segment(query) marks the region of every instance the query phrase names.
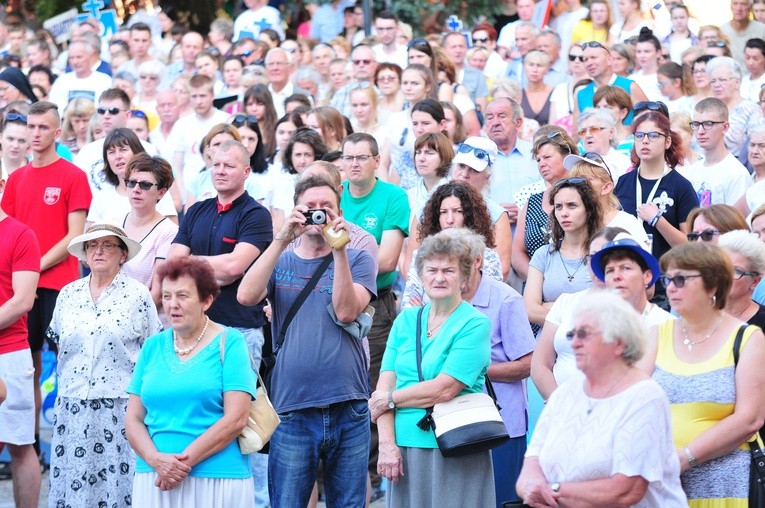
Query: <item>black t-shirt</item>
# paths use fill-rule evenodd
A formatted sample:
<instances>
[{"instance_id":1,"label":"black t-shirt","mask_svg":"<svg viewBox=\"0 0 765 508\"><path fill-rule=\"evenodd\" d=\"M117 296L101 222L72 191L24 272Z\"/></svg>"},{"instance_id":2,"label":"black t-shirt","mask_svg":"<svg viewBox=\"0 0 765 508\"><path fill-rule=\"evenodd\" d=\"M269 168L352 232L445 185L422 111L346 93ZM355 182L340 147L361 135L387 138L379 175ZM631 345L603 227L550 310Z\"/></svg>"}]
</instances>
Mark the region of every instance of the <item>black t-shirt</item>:
<instances>
[{"instance_id":1,"label":"black t-shirt","mask_svg":"<svg viewBox=\"0 0 765 508\"><path fill-rule=\"evenodd\" d=\"M756 313L746 322L751 325L755 325L759 327L765 331L765 309L762 305L758 304L758 309Z\"/></svg>"}]
</instances>

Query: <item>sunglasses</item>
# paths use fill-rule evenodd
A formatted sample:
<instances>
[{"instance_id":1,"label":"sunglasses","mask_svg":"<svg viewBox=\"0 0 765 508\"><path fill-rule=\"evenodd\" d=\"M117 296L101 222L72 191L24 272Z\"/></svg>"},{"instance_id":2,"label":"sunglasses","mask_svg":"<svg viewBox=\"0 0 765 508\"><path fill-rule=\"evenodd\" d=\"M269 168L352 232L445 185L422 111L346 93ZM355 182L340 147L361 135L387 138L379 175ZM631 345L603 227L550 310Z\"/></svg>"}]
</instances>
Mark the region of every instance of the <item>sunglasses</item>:
<instances>
[{"instance_id":1,"label":"sunglasses","mask_svg":"<svg viewBox=\"0 0 765 508\"><path fill-rule=\"evenodd\" d=\"M568 341L573 341L575 337L580 340L585 340L588 336L597 334L599 331L583 328L575 329L577 328L569 330L565 335L565 336Z\"/></svg>"},{"instance_id":2,"label":"sunglasses","mask_svg":"<svg viewBox=\"0 0 765 508\"><path fill-rule=\"evenodd\" d=\"M699 233L688 233L687 237L689 241L697 241L700 237L702 241L707 242L711 241L715 236L720 234L720 231L715 229L707 229Z\"/></svg>"},{"instance_id":3,"label":"sunglasses","mask_svg":"<svg viewBox=\"0 0 765 508\"><path fill-rule=\"evenodd\" d=\"M612 173L605 160L601 155L595 152L586 152L580 156L584 158L589 160L600 164L604 167L608 174L612 182L614 182L613 178Z\"/></svg>"},{"instance_id":4,"label":"sunglasses","mask_svg":"<svg viewBox=\"0 0 765 508\"><path fill-rule=\"evenodd\" d=\"M661 275L658 279L665 288L668 287L670 282L674 284L676 288L683 288L687 280L693 278L701 277L701 274L697 274L695 275L677 275L673 277L670 277L666 275Z\"/></svg>"},{"instance_id":5,"label":"sunglasses","mask_svg":"<svg viewBox=\"0 0 765 508\"><path fill-rule=\"evenodd\" d=\"M723 41L711 41L706 43L707 47L713 47L724 48L728 45Z\"/></svg>"},{"instance_id":6,"label":"sunglasses","mask_svg":"<svg viewBox=\"0 0 765 508\"><path fill-rule=\"evenodd\" d=\"M377 78L377 82L386 83L395 81L399 78L398 77L394 75L392 76L378 76Z\"/></svg>"},{"instance_id":7,"label":"sunglasses","mask_svg":"<svg viewBox=\"0 0 765 508\"><path fill-rule=\"evenodd\" d=\"M147 119L147 116L143 111L139 110L130 110L129 113L131 117L135 117L143 119Z\"/></svg>"},{"instance_id":8,"label":"sunglasses","mask_svg":"<svg viewBox=\"0 0 765 508\"><path fill-rule=\"evenodd\" d=\"M252 55L255 51L256 50L247 50L235 56L239 56L245 58L246 58Z\"/></svg>"},{"instance_id":9,"label":"sunglasses","mask_svg":"<svg viewBox=\"0 0 765 508\"><path fill-rule=\"evenodd\" d=\"M482 43L486 43L490 41L491 40L487 37L481 38L475 38L474 36L473 41L473 42Z\"/></svg>"},{"instance_id":10,"label":"sunglasses","mask_svg":"<svg viewBox=\"0 0 765 508\"><path fill-rule=\"evenodd\" d=\"M482 149L474 147L467 144L463 143L459 145L458 150L459 153L468 153L473 152L476 158L480 160L486 159L486 160L490 166L492 163L488 152Z\"/></svg>"},{"instance_id":11,"label":"sunglasses","mask_svg":"<svg viewBox=\"0 0 765 508\"><path fill-rule=\"evenodd\" d=\"M146 191L150 190L151 188L155 186L159 188L160 185L146 181L140 181L132 179L124 179L125 184L128 188L132 189L138 186L141 190Z\"/></svg>"},{"instance_id":12,"label":"sunglasses","mask_svg":"<svg viewBox=\"0 0 765 508\"><path fill-rule=\"evenodd\" d=\"M429 46L429 44L427 40L422 38L418 38L410 41L407 45L407 49L411 49L417 46Z\"/></svg>"},{"instance_id":13,"label":"sunglasses","mask_svg":"<svg viewBox=\"0 0 765 508\"><path fill-rule=\"evenodd\" d=\"M596 126L592 126L590 127L582 128L577 131L579 137L583 137L591 133L596 134L604 130L604 128L602 127Z\"/></svg>"},{"instance_id":14,"label":"sunglasses","mask_svg":"<svg viewBox=\"0 0 765 508\"><path fill-rule=\"evenodd\" d=\"M600 48L609 51L607 47L601 43L596 41L590 41L582 44L582 48L584 49L589 48Z\"/></svg>"},{"instance_id":15,"label":"sunglasses","mask_svg":"<svg viewBox=\"0 0 765 508\"><path fill-rule=\"evenodd\" d=\"M734 268L734 273L733 278L736 280L740 280L742 277L747 276L752 277L756 277L760 275L758 272L752 271L745 271L738 268Z\"/></svg>"},{"instance_id":16,"label":"sunglasses","mask_svg":"<svg viewBox=\"0 0 765 508\"><path fill-rule=\"evenodd\" d=\"M245 115L239 114L234 117L233 123L237 123L244 124L244 123L257 124L258 120L256 116L252 115Z\"/></svg>"},{"instance_id":17,"label":"sunglasses","mask_svg":"<svg viewBox=\"0 0 765 508\"><path fill-rule=\"evenodd\" d=\"M584 60L584 56L582 55L574 55L570 54L569 53L568 58L570 62L574 62L578 60L579 62L583 62Z\"/></svg>"},{"instance_id":18,"label":"sunglasses","mask_svg":"<svg viewBox=\"0 0 765 508\"><path fill-rule=\"evenodd\" d=\"M372 62L372 60L370 59L355 59L351 62L355 65L370 65Z\"/></svg>"},{"instance_id":19,"label":"sunglasses","mask_svg":"<svg viewBox=\"0 0 765 508\"><path fill-rule=\"evenodd\" d=\"M664 116L669 117L669 113L668 108L663 102L659 101L641 101L634 105L634 111L636 115L640 112L646 110L657 111L663 114Z\"/></svg>"},{"instance_id":20,"label":"sunglasses","mask_svg":"<svg viewBox=\"0 0 765 508\"><path fill-rule=\"evenodd\" d=\"M536 152L543 146L548 142L550 142L558 146L565 147L569 154L573 153L572 152L570 147L564 138L561 132L556 130L548 133L546 135L538 137L535 141L534 153ZM558 143L558 138L560 138L560 143Z\"/></svg>"},{"instance_id":21,"label":"sunglasses","mask_svg":"<svg viewBox=\"0 0 765 508\"><path fill-rule=\"evenodd\" d=\"M115 115L119 114L122 110L120 108L116 107L106 108L100 107L96 110L98 114L103 115L107 113L107 112L111 115Z\"/></svg>"},{"instance_id":22,"label":"sunglasses","mask_svg":"<svg viewBox=\"0 0 765 508\"><path fill-rule=\"evenodd\" d=\"M587 179L583 177L573 177L571 178L561 179L554 184L554 187L557 188L564 186L571 185L577 186L586 183Z\"/></svg>"},{"instance_id":23,"label":"sunglasses","mask_svg":"<svg viewBox=\"0 0 765 508\"><path fill-rule=\"evenodd\" d=\"M11 112L6 115L5 118L6 121L20 121L24 123L27 123L27 116L19 113Z\"/></svg>"}]
</instances>

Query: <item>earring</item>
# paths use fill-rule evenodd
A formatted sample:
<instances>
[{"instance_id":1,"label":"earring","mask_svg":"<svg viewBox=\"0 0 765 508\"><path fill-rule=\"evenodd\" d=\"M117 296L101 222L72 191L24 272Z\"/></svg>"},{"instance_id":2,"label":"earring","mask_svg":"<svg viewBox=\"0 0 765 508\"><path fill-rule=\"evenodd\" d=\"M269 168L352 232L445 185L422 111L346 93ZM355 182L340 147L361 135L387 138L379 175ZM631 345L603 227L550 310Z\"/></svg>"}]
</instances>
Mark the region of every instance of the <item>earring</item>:
<instances>
[{"instance_id":1,"label":"earring","mask_svg":"<svg viewBox=\"0 0 765 508\"><path fill-rule=\"evenodd\" d=\"M717 300L716 295L712 295L711 300L710 298L711 306L714 307L716 306L716 302Z\"/></svg>"}]
</instances>

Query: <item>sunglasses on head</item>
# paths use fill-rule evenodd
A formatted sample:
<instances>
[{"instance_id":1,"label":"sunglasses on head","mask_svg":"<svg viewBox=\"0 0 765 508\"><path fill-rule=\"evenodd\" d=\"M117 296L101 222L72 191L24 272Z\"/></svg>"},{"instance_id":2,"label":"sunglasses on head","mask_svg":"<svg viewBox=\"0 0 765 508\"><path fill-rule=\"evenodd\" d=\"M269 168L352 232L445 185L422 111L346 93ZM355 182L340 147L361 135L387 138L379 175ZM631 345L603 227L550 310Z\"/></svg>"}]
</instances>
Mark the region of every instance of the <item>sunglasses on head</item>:
<instances>
[{"instance_id":1,"label":"sunglasses on head","mask_svg":"<svg viewBox=\"0 0 765 508\"><path fill-rule=\"evenodd\" d=\"M634 111L635 115L642 111L647 110L656 111L662 113L664 116L669 117L669 113L668 108L663 102L659 101L641 101L634 105Z\"/></svg>"},{"instance_id":2,"label":"sunglasses on head","mask_svg":"<svg viewBox=\"0 0 765 508\"><path fill-rule=\"evenodd\" d=\"M568 57L569 61L572 62L576 61L583 62L584 58L583 55L575 55L569 54Z\"/></svg>"},{"instance_id":3,"label":"sunglasses on head","mask_svg":"<svg viewBox=\"0 0 765 508\"><path fill-rule=\"evenodd\" d=\"M150 190L154 186L159 187L159 185L157 184L145 181L140 181L132 179L123 179L125 184L128 188L132 189L138 186L141 190L146 191Z\"/></svg>"},{"instance_id":4,"label":"sunglasses on head","mask_svg":"<svg viewBox=\"0 0 765 508\"><path fill-rule=\"evenodd\" d=\"M703 242L710 242L715 236L720 234L720 231L715 229L707 229L699 233L688 233L687 237L689 241L696 241L700 238Z\"/></svg>"},{"instance_id":5,"label":"sunglasses on head","mask_svg":"<svg viewBox=\"0 0 765 508\"><path fill-rule=\"evenodd\" d=\"M570 147L564 138L562 133L557 130L550 132L543 136L537 137L535 141L535 147L534 151L537 151L548 142L555 144L555 145L565 147L569 154L573 153L572 152ZM559 140L556 138L560 138Z\"/></svg>"},{"instance_id":6,"label":"sunglasses on head","mask_svg":"<svg viewBox=\"0 0 765 508\"><path fill-rule=\"evenodd\" d=\"M103 115L107 113L107 112L111 115L115 115L119 114L122 110L120 108L116 107L105 108L103 107L98 107L97 110L96 110L98 114Z\"/></svg>"},{"instance_id":7,"label":"sunglasses on head","mask_svg":"<svg viewBox=\"0 0 765 508\"><path fill-rule=\"evenodd\" d=\"M27 123L27 116L19 113L12 112L7 114L6 113L5 120L8 121L19 121L25 123Z\"/></svg>"},{"instance_id":8,"label":"sunglasses on head","mask_svg":"<svg viewBox=\"0 0 765 508\"><path fill-rule=\"evenodd\" d=\"M135 117L143 119L147 119L147 116L143 111L139 110L130 110L129 113L131 117Z\"/></svg>"},{"instance_id":9,"label":"sunglasses on head","mask_svg":"<svg viewBox=\"0 0 765 508\"><path fill-rule=\"evenodd\" d=\"M559 180L554 184L554 187L557 188L569 185L578 186L584 184L588 180L583 177L570 177L572 178L567 178Z\"/></svg>"},{"instance_id":10,"label":"sunglasses on head","mask_svg":"<svg viewBox=\"0 0 765 508\"><path fill-rule=\"evenodd\" d=\"M422 38L418 38L412 40L408 42L407 47L407 49L411 49L418 46L429 46L429 44L427 40Z\"/></svg>"},{"instance_id":11,"label":"sunglasses on head","mask_svg":"<svg viewBox=\"0 0 765 508\"><path fill-rule=\"evenodd\" d=\"M596 162L602 165L606 170L612 182L614 181L612 175L611 171L608 165L603 157L599 154L595 152L585 152L582 157L591 161Z\"/></svg>"},{"instance_id":12,"label":"sunglasses on head","mask_svg":"<svg viewBox=\"0 0 765 508\"><path fill-rule=\"evenodd\" d=\"M607 47L601 43L597 41L590 41L582 44L582 48L584 49L589 48L600 48L605 50L608 51Z\"/></svg>"},{"instance_id":13,"label":"sunglasses on head","mask_svg":"<svg viewBox=\"0 0 765 508\"><path fill-rule=\"evenodd\" d=\"M474 147L467 144L463 143L459 145L458 150L459 153L468 153L473 152L476 158L480 160L486 159L486 160L490 166L492 163L488 152L482 149Z\"/></svg>"},{"instance_id":14,"label":"sunglasses on head","mask_svg":"<svg viewBox=\"0 0 765 508\"><path fill-rule=\"evenodd\" d=\"M701 277L701 274L691 275L676 275L672 277L662 274L658 279L666 289L671 281L674 284L676 288L683 288L687 280L693 278Z\"/></svg>"},{"instance_id":15,"label":"sunglasses on head","mask_svg":"<svg viewBox=\"0 0 765 508\"><path fill-rule=\"evenodd\" d=\"M234 117L234 123L243 124L245 123L256 124L258 123L258 120L256 116L252 115L247 115L239 114Z\"/></svg>"}]
</instances>

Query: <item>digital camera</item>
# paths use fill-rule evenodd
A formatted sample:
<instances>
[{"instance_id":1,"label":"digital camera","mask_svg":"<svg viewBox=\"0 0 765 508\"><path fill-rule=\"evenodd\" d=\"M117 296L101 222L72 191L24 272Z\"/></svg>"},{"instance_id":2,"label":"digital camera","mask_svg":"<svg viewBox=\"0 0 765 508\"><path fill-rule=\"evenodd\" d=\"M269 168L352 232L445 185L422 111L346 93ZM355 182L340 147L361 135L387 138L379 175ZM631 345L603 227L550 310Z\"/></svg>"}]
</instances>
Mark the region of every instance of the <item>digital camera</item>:
<instances>
[{"instance_id":1,"label":"digital camera","mask_svg":"<svg viewBox=\"0 0 765 508\"><path fill-rule=\"evenodd\" d=\"M305 225L322 225L327 223L327 212L323 209L309 209L308 211L303 213L306 219Z\"/></svg>"}]
</instances>

